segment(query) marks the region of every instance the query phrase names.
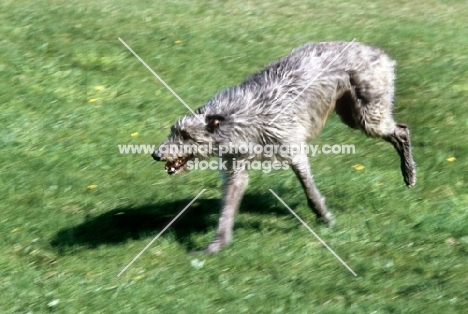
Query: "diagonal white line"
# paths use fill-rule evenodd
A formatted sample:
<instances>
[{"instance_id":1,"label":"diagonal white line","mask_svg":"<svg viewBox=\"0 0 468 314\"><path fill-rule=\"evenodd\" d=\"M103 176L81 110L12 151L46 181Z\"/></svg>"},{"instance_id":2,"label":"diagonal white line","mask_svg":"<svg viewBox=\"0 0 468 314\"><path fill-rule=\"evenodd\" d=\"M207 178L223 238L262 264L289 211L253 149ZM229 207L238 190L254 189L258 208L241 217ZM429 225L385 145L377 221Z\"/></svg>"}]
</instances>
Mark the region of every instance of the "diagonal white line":
<instances>
[{"instance_id":1,"label":"diagonal white line","mask_svg":"<svg viewBox=\"0 0 468 314\"><path fill-rule=\"evenodd\" d=\"M287 204L271 189L268 190L288 209L305 227L323 244L340 262L355 276L357 276L357 274L339 257L322 239L304 222Z\"/></svg>"},{"instance_id":2,"label":"diagonal white line","mask_svg":"<svg viewBox=\"0 0 468 314\"><path fill-rule=\"evenodd\" d=\"M119 41L140 61L163 85L184 105L191 113L195 115L195 112L184 102L182 98L178 96L172 88L154 71L145 63L145 61L140 58L138 54L134 52L130 46L123 40L119 37L118 36ZM204 124L204 121L197 116L197 118L203 122Z\"/></svg>"},{"instance_id":3,"label":"diagonal white line","mask_svg":"<svg viewBox=\"0 0 468 314\"><path fill-rule=\"evenodd\" d=\"M318 73L304 89L302 89L300 93L282 109L278 115L268 123L270 125L291 105L302 95L304 91L310 87L324 72L341 56L343 52L347 50L352 43L355 42L356 38L353 39L353 40L346 45L343 49L323 70ZM280 100L284 99L286 97L287 93L283 95L283 96Z\"/></svg>"},{"instance_id":4,"label":"diagonal white line","mask_svg":"<svg viewBox=\"0 0 468 314\"><path fill-rule=\"evenodd\" d=\"M120 277L122 273L123 273L141 256L158 238L171 226L174 221L178 219L178 217L182 215L188 207L189 208L206 190L207 189L203 189L183 210L155 237L140 253L136 255L134 259L124 268L121 271L117 276Z\"/></svg>"}]
</instances>

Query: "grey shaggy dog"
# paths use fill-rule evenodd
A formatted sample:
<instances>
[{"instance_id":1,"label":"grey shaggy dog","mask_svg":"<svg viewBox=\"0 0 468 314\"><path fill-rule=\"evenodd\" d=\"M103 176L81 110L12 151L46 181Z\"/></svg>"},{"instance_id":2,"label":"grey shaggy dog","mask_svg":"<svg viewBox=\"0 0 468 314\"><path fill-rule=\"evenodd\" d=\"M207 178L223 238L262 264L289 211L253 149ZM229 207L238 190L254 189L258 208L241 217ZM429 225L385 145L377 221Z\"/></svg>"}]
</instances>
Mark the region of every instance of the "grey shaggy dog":
<instances>
[{"instance_id":1,"label":"grey shaggy dog","mask_svg":"<svg viewBox=\"0 0 468 314\"><path fill-rule=\"evenodd\" d=\"M346 125L364 132L368 137L379 137L391 143L399 154L404 181L409 188L416 183L415 165L412 158L409 129L405 124L395 122L393 118L394 88L394 68L396 63L383 50L360 43L353 43L348 47L346 42L325 42L321 43L310 43L293 50L291 54L270 64L260 71L252 75L239 85L222 90L193 114L183 117L172 127L170 136L152 155L156 161L166 161L166 170L169 174L178 173L184 169L187 163L195 158L208 158L211 154L204 152L169 151L168 147L174 144L193 145L213 145L212 155L216 155L216 148L223 144L242 143L253 143L257 145L285 145L305 142L315 137L321 132L330 113L335 111ZM248 169L236 166L235 160L239 160L266 157L231 152L220 157L227 162L224 174L224 187L221 216L215 238L204 251L210 253L217 252L232 240L234 217L248 183ZM334 220L314 182L310 169L307 154L301 153L273 156L278 160L286 160L303 186L310 207L316 215L328 225L333 226Z\"/></svg>"}]
</instances>

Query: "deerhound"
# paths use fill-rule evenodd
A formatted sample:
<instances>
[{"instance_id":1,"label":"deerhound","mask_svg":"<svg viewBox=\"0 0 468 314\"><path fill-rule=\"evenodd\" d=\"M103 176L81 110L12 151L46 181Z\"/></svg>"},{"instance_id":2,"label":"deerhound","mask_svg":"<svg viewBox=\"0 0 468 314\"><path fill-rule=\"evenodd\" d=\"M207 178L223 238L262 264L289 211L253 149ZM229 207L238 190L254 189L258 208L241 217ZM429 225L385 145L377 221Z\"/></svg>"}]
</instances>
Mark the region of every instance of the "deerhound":
<instances>
[{"instance_id":1,"label":"deerhound","mask_svg":"<svg viewBox=\"0 0 468 314\"><path fill-rule=\"evenodd\" d=\"M396 63L383 50L360 43L325 42L321 43L309 43L293 50L291 54L282 58L250 76L241 84L221 91L191 115L183 116L171 129L171 134L151 156L158 161L166 161L166 171L170 174L179 173L196 158L206 158L218 154L225 162L222 210L214 240L205 248L207 253L217 252L232 240L234 217L248 183L248 172L246 168L237 166L236 160L266 159L264 155L231 151L219 155L221 145L231 145L235 143L252 143L259 145L301 143L316 137L324 127L327 118L333 110L340 116L342 122L352 128L362 130L366 136L382 138L392 144L400 156L402 176L408 188L416 183L415 165L412 156L409 130L406 124L396 123L393 118L394 88L394 68ZM273 159L287 161L300 182L307 197L308 205L317 216L329 226L333 226L334 218L325 205L325 200L316 187L311 173L307 153L292 150L286 154L276 154ZM187 145L201 148L197 150L168 149L175 145ZM212 150L201 149L202 145L209 144Z\"/></svg>"}]
</instances>

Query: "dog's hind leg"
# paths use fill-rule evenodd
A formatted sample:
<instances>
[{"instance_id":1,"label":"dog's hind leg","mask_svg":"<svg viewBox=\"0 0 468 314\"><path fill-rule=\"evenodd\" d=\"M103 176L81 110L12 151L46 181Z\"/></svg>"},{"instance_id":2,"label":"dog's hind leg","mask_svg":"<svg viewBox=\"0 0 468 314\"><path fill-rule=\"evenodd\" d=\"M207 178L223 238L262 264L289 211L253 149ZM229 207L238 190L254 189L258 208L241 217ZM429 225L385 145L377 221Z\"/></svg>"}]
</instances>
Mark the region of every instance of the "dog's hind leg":
<instances>
[{"instance_id":1,"label":"dog's hind leg","mask_svg":"<svg viewBox=\"0 0 468 314\"><path fill-rule=\"evenodd\" d=\"M309 206L313 211L316 215L318 219L324 221L329 227L333 226L335 222L333 216L328 210L325 204L325 198L321 195L319 191L316 187L314 183L308 160L307 155L303 154L298 154L293 157L291 163L291 167L294 172L299 180L306 194Z\"/></svg>"},{"instance_id":2,"label":"dog's hind leg","mask_svg":"<svg viewBox=\"0 0 468 314\"><path fill-rule=\"evenodd\" d=\"M224 179L223 200L221 216L219 220L219 223L215 238L208 246L205 251L207 253L216 253L225 245L232 241L234 218L240 204L248 183L248 171L241 169L229 170L224 172Z\"/></svg>"},{"instance_id":3,"label":"dog's hind leg","mask_svg":"<svg viewBox=\"0 0 468 314\"><path fill-rule=\"evenodd\" d=\"M403 178L406 185L410 187L414 186L416 182L416 172L411 150L411 143L409 130L406 124L401 123L397 123L393 120L393 116L392 112L393 106L392 104L381 106L386 99L383 98L374 100L364 105L361 111L362 116L359 120L360 127L367 136L374 137L381 137L386 141L391 143L399 154ZM378 108L377 111L373 109Z\"/></svg>"},{"instance_id":4,"label":"dog's hind leg","mask_svg":"<svg viewBox=\"0 0 468 314\"><path fill-rule=\"evenodd\" d=\"M393 117L393 95L394 91L392 74L388 74L387 80L373 80L370 78L363 79L366 75L361 76L354 72L350 79L351 88L336 102L336 110L342 121L350 127L360 129L369 137L379 137L391 143L397 151L400 157L402 175L407 186L410 187L414 186L416 182L416 177L415 164L412 157L410 135L409 130L406 124L396 123Z\"/></svg>"}]
</instances>

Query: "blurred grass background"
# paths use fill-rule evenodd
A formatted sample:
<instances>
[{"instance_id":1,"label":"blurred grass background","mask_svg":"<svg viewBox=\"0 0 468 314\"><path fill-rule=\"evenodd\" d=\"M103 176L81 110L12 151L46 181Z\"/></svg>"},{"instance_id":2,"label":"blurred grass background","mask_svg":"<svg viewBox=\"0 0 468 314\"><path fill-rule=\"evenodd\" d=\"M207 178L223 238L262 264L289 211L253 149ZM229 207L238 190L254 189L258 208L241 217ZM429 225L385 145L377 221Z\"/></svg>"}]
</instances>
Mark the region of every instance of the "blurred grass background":
<instances>
[{"instance_id":1,"label":"blurred grass background","mask_svg":"<svg viewBox=\"0 0 468 314\"><path fill-rule=\"evenodd\" d=\"M0 5L0 191L2 198L0 276L0 309L2 313L225 313L465 313L467 306L468 263L467 127L468 57L466 22L468 3L460 1L275 1L62 1L4 1ZM194 109L222 88L240 83L246 76L308 41L353 40L382 47L398 62L395 120L410 124L419 179L413 190L404 188L397 155L388 143L369 139L341 124L334 115L315 144L355 144L356 155L316 156L310 159L317 183L339 224L333 231L316 224L298 182L290 170L272 173L252 172L249 188L235 223L234 243L215 256L190 256L189 252L203 248L212 238L219 214L220 181L216 172L199 171L172 178L163 173L164 164L155 164L148 155L119 155L117 144L158 144L168 135L170 126L187 111L116 38L121 37ZM299 224L267 190L274 189L359 275L353 276ZM117 274L203 187L209 190L119 279ZM355 163L366 167L361 172L352 168Z\"/></svg>"}]
</instances>

